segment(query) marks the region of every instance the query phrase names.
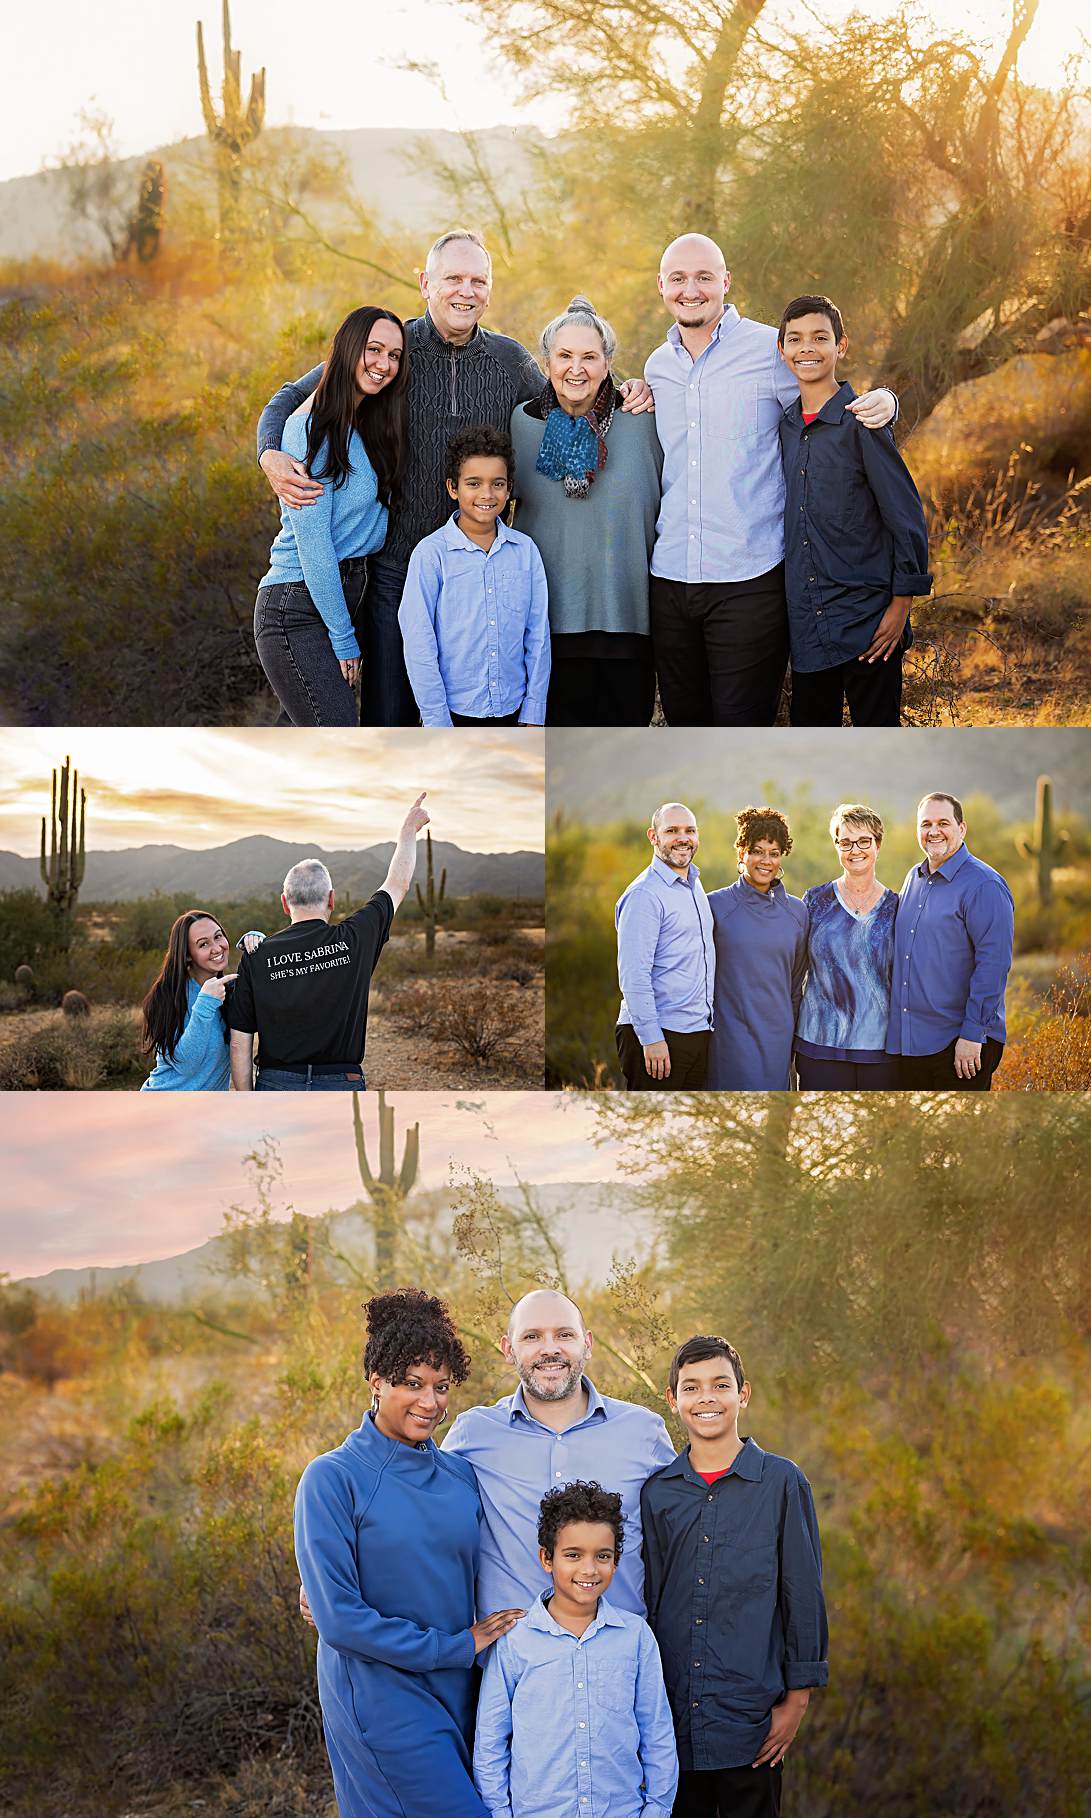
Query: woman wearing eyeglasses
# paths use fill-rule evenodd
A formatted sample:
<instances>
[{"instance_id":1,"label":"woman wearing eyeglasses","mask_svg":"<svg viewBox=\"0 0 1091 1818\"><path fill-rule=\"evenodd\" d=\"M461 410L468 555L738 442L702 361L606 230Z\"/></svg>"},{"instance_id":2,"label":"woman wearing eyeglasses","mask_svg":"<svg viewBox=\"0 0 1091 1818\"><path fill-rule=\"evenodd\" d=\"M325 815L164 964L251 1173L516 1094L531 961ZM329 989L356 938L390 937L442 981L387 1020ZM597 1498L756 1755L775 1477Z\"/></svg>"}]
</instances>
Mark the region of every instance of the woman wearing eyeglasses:
<instances>
[{"instance_id":1,"label":"woman wearing eyeglasses","mask_svg":"<svg viewBox=\"0 0 1091 1818\"><path fill-rule=\"evenodd\" d=\"M883 838L883 822L876 812L861 804L840 804L831 816L830 831L841 865L841 875L831 882L809 888L802 897L809 914L807 973L794 1048L801 1090L888 1090L897 1087L897 1061L884 1051L894 955L894 927L899 895L876 878L876 865Z\"/></svg>"}]
</instances>

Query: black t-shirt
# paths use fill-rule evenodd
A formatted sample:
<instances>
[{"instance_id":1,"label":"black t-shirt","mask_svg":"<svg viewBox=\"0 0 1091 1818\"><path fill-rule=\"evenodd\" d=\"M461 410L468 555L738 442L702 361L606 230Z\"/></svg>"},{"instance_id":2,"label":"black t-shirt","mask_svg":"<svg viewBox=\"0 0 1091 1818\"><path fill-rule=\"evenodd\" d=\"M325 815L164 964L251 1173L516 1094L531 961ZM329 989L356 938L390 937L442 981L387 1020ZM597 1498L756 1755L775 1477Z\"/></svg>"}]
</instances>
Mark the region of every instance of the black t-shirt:
<instances>
[{"instance_id":1,"label":"black t-shirt","mask_svg":"<svg viewBox=\"0 0 1091 1818\"><path fill-rule=\"evenodd\" d=\"M268 937L254 952L240 957L237 982L229 1003L228 1018L231 1029L260 1036L260 1063L267 1067L321 1064L359 1066L364 1052L370 979L389 933L395 908L387 891L379 890L356 913L333 925L316 918L300 921Z\"/></svg>"}]
</instances>

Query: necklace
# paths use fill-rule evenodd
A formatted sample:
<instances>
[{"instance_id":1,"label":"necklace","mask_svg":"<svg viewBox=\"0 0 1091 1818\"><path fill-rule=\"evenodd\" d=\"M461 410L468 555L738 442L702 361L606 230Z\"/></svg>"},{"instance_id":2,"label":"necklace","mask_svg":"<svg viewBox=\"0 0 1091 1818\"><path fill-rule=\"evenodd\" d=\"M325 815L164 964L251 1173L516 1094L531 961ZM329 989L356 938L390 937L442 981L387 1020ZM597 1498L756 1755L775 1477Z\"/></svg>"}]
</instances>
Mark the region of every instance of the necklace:
<instances>
[{"instance_id":1,"label":"necklace","mask_svg":"<svg viewBox=\"0 0 1091 1818\"><path fill-rule=\"evenodd\" d=\"M872 878L865 895L854 894L847 886L846 880L842 877L838 882L839 891L847 906L859 914L864 914L879 901L885 889L876 879Z\"/></svg>"}]
</instances>

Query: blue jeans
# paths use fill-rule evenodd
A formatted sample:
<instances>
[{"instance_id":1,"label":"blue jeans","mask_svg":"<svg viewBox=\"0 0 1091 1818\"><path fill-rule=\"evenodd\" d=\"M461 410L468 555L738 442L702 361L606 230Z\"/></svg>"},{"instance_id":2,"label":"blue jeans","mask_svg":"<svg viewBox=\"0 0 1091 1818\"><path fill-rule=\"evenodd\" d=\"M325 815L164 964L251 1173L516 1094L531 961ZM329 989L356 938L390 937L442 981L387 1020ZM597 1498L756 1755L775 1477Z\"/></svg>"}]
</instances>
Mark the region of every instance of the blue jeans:
<instances>
[{"instance_id":1,"label":"blue jeans","mask_svg":"<svg viewBox=\"0 0 1091 1818\"><path fill-rule=\"evenodd\" d=\"M407 562L380 554L370 557L368 582L357 627L362 654L360 723L364 725L419 726L420 715L406 671L398 613L407 572Z\"/></svg>"},{"instance_id":2,"label":"blue jeans","mask_svg":"<svg viewBox=\"0 0 1091 1818\"><path fill-rule=\"evenodd\" d=\"M324 622L303 582L273 584L259 589L254 612L254 634L259 659L283 709L277 724L304 726L355 726L358 722L354 692L345 679ZM339 565L346 604L355 623L358 619L360 599L367 579L367 563L364 557L348 558Z\"/></svg>"},{"instance_id":3,"label":"blue jeans","mask_svg":"<svg viewBox=\"0 0 1091 1818\"><path fill-rule=\"evenodd\" d=\"M271 1068L258 1069L255 1091L309 1091L342 1090L361 1091L365 1089L365 1080L361 1070L347 1070L343 1073L312 1075Z\"/></svg>"}]
</instances>

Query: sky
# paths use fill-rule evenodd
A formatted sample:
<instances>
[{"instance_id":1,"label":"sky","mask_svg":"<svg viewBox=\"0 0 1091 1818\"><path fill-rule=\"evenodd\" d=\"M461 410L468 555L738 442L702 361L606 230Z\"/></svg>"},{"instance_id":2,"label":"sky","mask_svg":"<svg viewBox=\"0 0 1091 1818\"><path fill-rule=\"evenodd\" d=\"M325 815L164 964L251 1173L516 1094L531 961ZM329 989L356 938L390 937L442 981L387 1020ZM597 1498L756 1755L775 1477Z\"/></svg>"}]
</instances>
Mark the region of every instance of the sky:
<instances>
[{"instance_id":1,"label":"sky","mask_svg":"<svg viewBox=\"0 0 1091 1818\"><path fill-rule=\"evenodd\" d=\"M232 1202L251 1203L242 1161L270 1126L269 1107L253 1094L81 1094L60 1103L54 1095L0 1094L0 1145L4 1158L4 1192L0 1209L0 1272L17 1278L63 1268L126 1266L183 1253L217 1234ZM498 1186L511 1185L517 1176L532 1186L568 1181L609 1182L616 1174L618 1146L592 1144L595 1117L588 1099L569 1094L493 1093L476 1098L439 1093L389 1093L399 1157L407 1124L421 1121L420 1186L429 1188L447 1185L452 1160L486 1174ZM342 1095L300 1095L277 1100L275 1124L282 1162L285 1200L308 1216L351 1203L361 1196L349 1103ZM364 1094L362 1105L368 1149L374 1167L378 1148L377 1095Z\"/></svg>"},{"instance_id":2,"label":"sky","mask_svg":"<svg viewBox=\"0 0 1091 1818\"><path fill-rule=\"evenodd\" d=\"M472 7L438 0L389 0L381 6L361 5L359 0L326 0L312 20L294 0L232 0L232 38L241 51L245 87L259 64L267 69L267 123L338 129L362 127L451 128L523 123L554 132L564 123L561 106L549 95L530 107L519 106L513 76L489 61L479 17ZM35 4L5 9L4 60L9 73L0 120L0 180L37 170L73 141L80 111L91 105L113 118L120 154L136 154L203 131L196 77L195 23L202 18L214 92L221 67L219 0L103 0L92 9L79 0L35 0ZM1040 0L1039 13L1019 63L1024 79L1049 86L1058 84L1065 60L1078 46L1078 9L1067 0ZM992 43L1006 30L1011 7L997 0L930 0L926 9L940 32L958 29ZM422 55L441 67L446 100L435 82L398 66ZM799 24L799 0L769 0L762 27L781 17ZM851 0L819 0L818 16L831 19L851 11ZM883 16L895 10L894 0L864 0L863 11Z\"/></svg>"},{"instance_id":3,"label":"sky","mask_svg":"<svg viewBox=\"0 0 1091 1818\"><path fill-rule=\"evenodd\" d=\"M87 846L99 851L160 842L201 850L254 834L314 842L326 848L359 848L393 839L414 797L424 789L434 837L479 852L543 849L544 740L539 730L361 729L360 734L306 729L198 730L81 727L0 731L0 849L33 856L39 849L41 816L51 810L51 773L70 753L88 797Z\"/></svg>"}]
</instances>

